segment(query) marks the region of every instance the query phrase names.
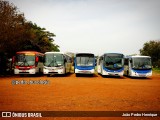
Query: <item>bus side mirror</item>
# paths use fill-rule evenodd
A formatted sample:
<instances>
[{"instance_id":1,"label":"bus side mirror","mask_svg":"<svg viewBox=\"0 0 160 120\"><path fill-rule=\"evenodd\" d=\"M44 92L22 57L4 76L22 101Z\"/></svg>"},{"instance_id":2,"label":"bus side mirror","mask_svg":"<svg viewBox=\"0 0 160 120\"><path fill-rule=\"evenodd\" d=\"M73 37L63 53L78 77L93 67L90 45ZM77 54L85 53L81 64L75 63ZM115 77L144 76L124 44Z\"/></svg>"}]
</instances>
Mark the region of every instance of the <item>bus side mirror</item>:
<instances>
[{"instance_id":1,"label":"bus side mirror","mask_svg":"<svg viewBox=\"0 0 160 120\"><path fill-rule=\"evenodd\" d=\"M67 62L66 57L64 60L64 63Z\"/></svg>"},{"instance_id":2,"label":"bus side mirror","mask_svg":"<svg viewBox=\"0 0 160 120\"><path fill-rule=\"evenodd\" d=\"M97 65L97 61L95 59L95 67Z\"/></svg>"},{"instance_id":3,"label":"bus side mirror","mask_svg":"<svg viewBox=\"0 0 160 120\"><path fill-rule=\"evenodd\" d=\"M40 61L39 60L38 56L36 56L36 62Z\"/></svg>"},{"instance_id":4,"label":"bus side mirror","mask_svg":"<svg viewBox=\"0 0 160 120\"><path fill-rule=\"evenodd\" d=\"M95 59L95 67L97 64L97 59Z\"/></svg>"},{"instance_id":5,"label":"bus side mirror","mask_svg":"<svg viewBox=\"0 0 160 120\"><path fill-rule=\"evenodd\" d=\"M72 58L69 58L69 62L72 62Z\"/></svg>"}]
</instances>

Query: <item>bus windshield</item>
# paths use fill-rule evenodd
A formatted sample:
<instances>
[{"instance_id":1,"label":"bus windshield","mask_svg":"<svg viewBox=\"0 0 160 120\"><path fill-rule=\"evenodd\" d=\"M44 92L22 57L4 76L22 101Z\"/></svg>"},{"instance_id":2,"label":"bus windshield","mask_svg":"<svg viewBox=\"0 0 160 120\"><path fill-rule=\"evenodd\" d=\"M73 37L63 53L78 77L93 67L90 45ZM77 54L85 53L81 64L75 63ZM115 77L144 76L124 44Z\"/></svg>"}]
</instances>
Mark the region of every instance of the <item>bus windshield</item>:
<instances>
[{"instance_id":1,"label":"bus windshield","mask_svg":"<svg viewBox=\"0 0 160 120\"><path fill-rule=\"evenodd\" d=\"M109 69L114 70L119 69L123 67L123 55L121 54L106 54L104 58L104 66Z\"/></svg>"},{"instance_id":2,"label":"bus windshield","mask_svg":"<svg viewBox=\"0 0 160 120\"><path fill-rule=\"evenodd\" d=\"M17 54L16 56L16 60L15 64L19 66L31 66L35 65L35 55L33 54L34 55L30 54Z\"/></svg>"},{"instance_id":3,"label":"bus windshield","mask_svg":"<svg viewBox=\"0 0 160 120\"><path fill-rule=\"evenodd\" d=\"M133 58L133 68L136 69L151 69L151 58Z\"/></svg>"},{"instance_id":4,"label":"bus windshield","mask_svg":"<svg viewBox=\"0 0 160 120\"><path fill-rule=\"evenodd\" d=\"M83 54L85 55L81 54L83 55L78 55L76 56L76 60L77 66L94 66L94 55Z\"/></svg>"},{"instance_id":5,"label":"bus windshield","mask_svg":"<svg viewBox=\"0 0 160 120\"><path fill-rule=\"evenodd\" d=\"M64 58L62 54L45 54L45 60L44 65L49 67L53 67L62 66L64 65Z\"/></svg>"}]
</instances>

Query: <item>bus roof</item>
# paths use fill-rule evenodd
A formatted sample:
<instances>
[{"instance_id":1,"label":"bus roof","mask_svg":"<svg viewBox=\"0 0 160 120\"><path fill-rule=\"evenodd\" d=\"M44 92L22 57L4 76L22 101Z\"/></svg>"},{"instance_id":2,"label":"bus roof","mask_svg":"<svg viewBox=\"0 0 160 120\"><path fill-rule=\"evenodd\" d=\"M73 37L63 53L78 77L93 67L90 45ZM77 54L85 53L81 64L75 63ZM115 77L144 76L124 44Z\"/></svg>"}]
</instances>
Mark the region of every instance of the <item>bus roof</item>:
<instances>
[{"instance_id":1,"label":"bus roof","mask_svg":"<svg viewBox=\"0 0 160 120\"><path fill-rule=\"evenodd\" d=\"M63 52L46 52L43 54L61 54L66 55L70 57L71 57L71 56Z\"/></svg>"},{"instance_id":2,"label":"bus roof","mask_svg":"<svg viewBox=\"0 0 160 120\"><path fill-rule=\"evenodd\" d=\"M124 56L123 53L105 53L99 56L100 57L107 54L119 54Z\"/></svg>"},{"instance_id":3,"label":"bus roof","mask_svg":"<svg viewBox=\"0 0 160 120\"><path fill-rule=\"evenodd\" d=\"M124 54L122 53L103 53L106 54Z\"/></svg>"},{"instance_id":4,"label":"bus roof","mask_svg":"<svg viewBox=\"0 0 160 120\"><path fill-rule=\"evenodd\" d=\"M87 54L90 55L95 55L92 53L76 53L76 55L82 54L87 55Z\"/></svg>"},{"instance_id":5,"label":"bus roof","mask_svg":"<svg viewBox=\"0 0 160 120\"><path fill-rule=\"evenodd\" d=\"M19 51L17 52L15 53L18 54L27 53L38 54L44 54L36 51Z\"/></svg>"},{"instance_id":6,"label":"bus roof","mask_svg":"<svg viewBox=\"0 0 160 120\"><path fill-rule=\"evenodd\" d=\"M64 52L45 52L45 54L64 54Z\"/></svg>"},{"instance_id":7,"label":"bus roof","mask_svg":"<svg viewBox=\"0 0 160 120\"><path fill-rule=\"evenodd\" d=\"M133 56L127 56L124 58L152 58L149 56L137 55Z\"/></svg>"}]
</instances>

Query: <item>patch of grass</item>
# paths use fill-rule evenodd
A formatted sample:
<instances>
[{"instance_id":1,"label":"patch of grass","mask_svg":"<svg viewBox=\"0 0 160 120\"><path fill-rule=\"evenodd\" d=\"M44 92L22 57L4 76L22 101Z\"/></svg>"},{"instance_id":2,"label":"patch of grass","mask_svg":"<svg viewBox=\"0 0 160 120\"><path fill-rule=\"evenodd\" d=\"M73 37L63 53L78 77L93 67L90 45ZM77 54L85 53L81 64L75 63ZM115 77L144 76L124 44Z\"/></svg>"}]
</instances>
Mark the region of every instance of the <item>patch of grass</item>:
<instances>
[{"instance_id":1,"label":"patch of grass","mask_svg":"<svg viewBox=\"0 0 160 120\"><path fill-rule=\"evenodd\" d=\"M153 68L153 70L152 68L153 72L159 73L160 75L160 68Z\"/></svg>"}]
</instances>

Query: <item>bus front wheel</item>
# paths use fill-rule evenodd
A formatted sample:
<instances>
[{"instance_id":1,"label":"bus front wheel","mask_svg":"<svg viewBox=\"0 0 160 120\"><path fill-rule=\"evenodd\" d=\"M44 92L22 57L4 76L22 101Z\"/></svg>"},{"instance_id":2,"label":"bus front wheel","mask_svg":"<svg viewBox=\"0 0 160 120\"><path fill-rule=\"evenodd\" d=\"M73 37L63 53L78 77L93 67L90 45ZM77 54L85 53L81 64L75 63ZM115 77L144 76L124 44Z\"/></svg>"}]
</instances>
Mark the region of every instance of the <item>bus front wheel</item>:
<instances>
[{"instance_id":1,"label":"bus front wheel","mask_svg":"<svg viewBox=\"0 0 160 120\"><path fill-rule=\"evenodd\" d=\"M76 73L76 77L79 77L79 75L80 74Z\"/></svg>"}]
</instances>

